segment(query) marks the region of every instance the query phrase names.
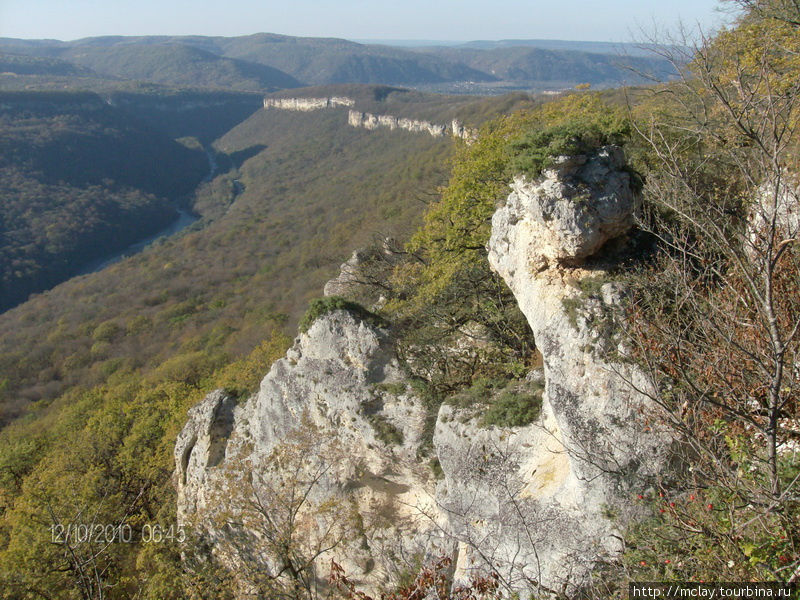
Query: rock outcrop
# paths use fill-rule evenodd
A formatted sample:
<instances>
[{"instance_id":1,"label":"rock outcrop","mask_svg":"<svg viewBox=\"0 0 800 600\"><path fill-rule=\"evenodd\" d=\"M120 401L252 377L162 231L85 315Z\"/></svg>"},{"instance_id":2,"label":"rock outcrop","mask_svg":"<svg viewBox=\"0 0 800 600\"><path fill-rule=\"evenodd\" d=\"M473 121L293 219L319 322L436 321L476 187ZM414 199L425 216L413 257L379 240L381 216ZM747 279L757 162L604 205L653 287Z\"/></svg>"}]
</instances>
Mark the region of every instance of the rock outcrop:
<instances>
[{"instance_id":1,"label":"rock outcrop","mask_svg":"<svg viewBox=\"0 0 800 600\"><path fill-rule=\"evenodd\" d=\"M552 265L579 265L588 257L596 253L606 242L627 232L633 224L634 197L629 175L624 169L624 157L619 147L607 146L590 158L583 155L556 158L552 166L544 171L543 176L531 183L523 177L515 178L505 209L499 212L494 222L496 231L492 241L494 265L507 265L515 256L506 253L510 248L498 247L501 232L513 225L517 227L519 243L524 239L529 246L518 250L517 255L523 256L536 271ZM499 271L510 285L514 271L507 271L501 267ZM525 215L524 224L505 222L519 217Z\"/></svg>"},{"instance_id":2,"label":"rock outcrop","mask_svg":"<svg viewBox=\"0 0 800 600\"><path fill-rule=\"evenodd\" d=\"M240 403L223 392L214 392L189 412L189 419L175 447L179 521L197 525L214 548L215 558L232 567L245 579L239 585L248 588L247 573L255 567L264 567L279 559L257 531L267 527L264 516L252 507L263 502L279 513L289 504L275 489L291 489L298 496L308 493L306 517L318 529L320 507L336 506L331 529L343 538L318 558L321 565L334 558L358 579L364 576L372 587L395 580L398 572L435 547L443 550L451 542L437 533L436 523L423 516L434 512L434 479L429 466L417 464L416 454L425 424L424 404L404 385L404 376L386 333L340 309L320 317L307 332L300 335L285 357L275 362L255 395ZM290 441L299 456L275 455ZM298 516L296 537L301 539L304 528ZM284 473L274 472L275 462L283 464ZM287 482L286 472L296 473Z\"/></svg>"},{"instance_id":3,"label":"rock outcrop","mask_svg":"<svg viewBox=\"0 0 800 600\"><path fill-rule=\"evenodd\" d=\"M450 125L436 124L428 121L405 118L400 118L390 115L380 115L354 110L350 110L348 114L348 124L354 127L370 130L385 128L392 130L399 129L417 133L427 133L434 137L441 137L448 135L470 141L474 140L477 132L464 126L457 120L453 120Z\"/></svg>"},{"instance_id":4,"label":"rock outcrop","mask_svg":"<svg viewBox=\"0 0 800 600\"><path fill-rule=\"evenodd\" d=\"M264 98L263 105L265 109L273 108L285 110L300 111L304 112L324 109L328 108L349 107L354 106L355 102L353 99L346 97L335 97L313 98Z\"/></svg>"},{"instance_id":5,"label":"rock outcrop","mask_svg":"<svg viewBox=\"0 0 800 600\"><path fill-rule=\"evenodd\" d=\"M450 125L437 124L427 121L387 115L378 115L351 109L355 106L355 100L351 98L334 96L321 98L302 97L292 98L264 98L263 105L265 109L275 109L306 112L325 109L346 107L351 108L348 114L348 125L373 130L380 128L397 129L418 133L427 133L434 137L442 137L448 135L471 142L477 137L477 131L461 124L457 119L453 119Z\"/></svg>"},{"instance_id":6,"label":"rock outcrop","mask_svg":"<svg viewBox=\"0 0 800 600\"><path fill-rule=\"evenodd\" d=\"M509 284L530 324L544 365L530 376L544 385L541 415L526 427L485 427L474 412L444 403L437 413L433 444L444 478L437 482L418 458L425 431L426 411L406 380L387 332L341 310L320 317L265 377L257 394L242 403L218 391L193 408L175 449L180 521L200 524L223 562L241 567L251 561L274 561L252 550L265 540L220 518L245 510L235 496L269 488L277 465L286 462L273 454L300 432L311 432L318 444L306 453L306 468L318 464L324 439L328 466L309 495L310 501L348 506L359 522L347 540L326 553L373 588L394 580L397 571L417 560L448 554L454 558L456 580L495 569L506 592L571 591L586 582L599 559L612 557L621 550L619 530L634 514L632 486L662 469L667 438L647 426L643 377L631 366L610 363L602 350L615 347L614 332L597 324L618 308L624 293L611 279L585 298L574 282L606 273L585 268L584 261L603 252L606 242L625 234L632 224L634 196L620 150L608 146L589 156L560 160L533 183L519 177L507 202L495 213L488 253L492 266ZM347 285L360 260L357 252L328 290ZM231 537L247 543L229 544Z\"/></svg>"},{"instance_id":7,"label":"rock outcrop","mask_svg":"<svg viewBox=\"0 0 800 600\"><path fill-rule=\"evenodd\" d=\"M370 130L374 130L380 128L387 128L391 130L397 129L401 129L417 133L422 132L426 132L434 137L440 137L444 136L447 129L446 125L441 125L422 120L417 120L405 118L400 118L390 115L377 115L370 113L350 110L348 114L348 124L354 127L359 127Z\"/></svg>"},{"instance_id":8,"label":"rock outcrop","mask_svg":"<svg viewBox=\"0 0 800 600\"><path fill-rule=\"evenodd\" d=\"M756 202L752 203L748 217L747 232L747 242L744 246L746 252L752 260L761 261L765 260L769 255L764 253L762 249L770 247L769 237L773 230L780 236L783 243L788 243L800 236L800 183L796 178L782 181L766 183L761 185L757 192Z\"/></svg>"},{"instance_id":9,"label":"rock outcrop","mask_svg":"<svg viewBox=\"0 0 800 600\"><path fill-rule=\"evenodd\" d=\"M648 404L645 379L633 366L608 363L604 351L615 344L614 333L602 324L609 311L617 310L621 297L619 286L609 279L596 295L584 295L575 283L585 278L608 278L606 271L582 269L583 260L603 250L603 245L631 228L634 197L619 148L606 147L589 156L561 160L534 183L518 178L505 204L493 216L489 253L490 264L507 281L529 323L544 361L545 390L540 431L548 432L546 438L531 438L535 433L519 432L512 449L518 455L517 494L506 497L506 516L519 504L525 505L527 539L497 530L497 543L505 556L520 556L516 580L536 579L552 589L584 582L599 557L611 557L620 550L619 528L632 516L633 485L663 470L668 439L647 422ZM474 443L462 437L450 454L457 458L474 451ZM479 477L474 487L476 495L498 489L492 479ZM450 503L464 504L463 483L453 479ZM444 473L464 471L464 462L455 458L452 465L443 459ZM459 440L454 435L437 432L440 453L445 439ZM454 528L471 529L460 519L451 519ZM498 438L493 447L504 447Z\"/></svg>"},{"instance_id":10,"label":"rock outcrop","mask_svg":"<svg viewBox=\"0 0 800 600\"><path fill-rule=\"evenodd\" d=\"M363 277L360 272L363 264L369 257L365 250L359 249L354 251L350 258L340 266L340 272L338 276L328 281L324 287L323 292L324 296L346 296L350 295L361 286Z\"/></svg>"}]
</instances>

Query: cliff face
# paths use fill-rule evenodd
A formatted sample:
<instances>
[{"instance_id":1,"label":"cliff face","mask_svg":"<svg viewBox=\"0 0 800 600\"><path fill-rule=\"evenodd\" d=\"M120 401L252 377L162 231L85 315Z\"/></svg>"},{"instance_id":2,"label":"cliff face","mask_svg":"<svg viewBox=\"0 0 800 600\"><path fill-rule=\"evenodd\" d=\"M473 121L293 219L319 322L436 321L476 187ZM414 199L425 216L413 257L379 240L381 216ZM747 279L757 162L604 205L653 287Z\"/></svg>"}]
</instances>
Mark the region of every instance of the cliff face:
<instances>
[{"instance_id":1,"label":"cliff face","mask_svg":"<svg viewBox=\"0 0 800 600\"><path fill-rule=\"evenodd\" d=\"M263 105L265 109L273 108L305 112L329 108L346 107L350 107L354 105L354 100L350 98L332 96L334 97L310 98L264 98Z\"/></svg>"},{"instance_id":2,"label":"cliff face","mask_svg":"<svg viewBox=\"0 0 800 600\"><path fill-rule=\"evenodd\" d=\"M631 499L638 492L630 487L644 475L657 473L664 467L665 436L651 432L646 419L647 399L633 388L646 389L642 376L632 367L607 363L602 354L617 341L606 325L609 312L617 310L621 297L620 288L601 269L585 270L582 263L631 227L634 196L620 150L609 146L592 155L560 160L533 184L518 177L505 204L494 214L488 260L512 289L530 325L543 359L545 387L542 415L537 423L504 437L503 432L491 431L476 437L462 435L451 426L437 430L437 446L448 483L443 505L457 507L449 512L450 525L467 543L471 562L480 562L485 555L501 556L509 579L524 588L536 580L551 588L569 587L586 579L599 557L611 557L621 549L619 530L633 515ZM588 277L608 279L594 296L582 295L576 282ZM490 468L476 470L469 462L480 453ZM462 516L462 506L473 506L467 519ZM492 502L475 503L476 498L492 498Z\"/></svg>"},{"instance_id":3,"label":"cliff face","mask_svg":"<svg viewBox=\"0 0 800 600\"><path fill-rule=\"evenodd\" d=\"M608 146L592 156L561 160L533 184L518 178L505 204L495 213L489 246L491 263L509 284L529 321L544 360L544 369L529 376L544 380L542 415L531 425L513 428L481 427L478 416L445 403L438 411L433 443L444 477L436 483L428 466L417 459L425 428L425 410L406 380L386 332L339 310L320 318L270 370L257 395L238 405L223 394L215 392L194 409L176 447L180 518L205 527L222 560L237 566L256 559L269 566L275 558L257 558L265 540L244 533L247 544L227 544L235 528L221 526L219 514L241 511L231 490L269 486L275 451L298 431L313 431L313 437L340 448L311 494L312 501L345 503L358 518L355 534L326 553L373 587L394 580L397 570L414 563L412 557L427 559L447 554L454 558L456 581L492 567L507 590L571 589L585 581L599 559L620 551L618 530L631 516L632 482L663 467L664 436L649 431L644 415L646 400L629 384L644 385L634 368L607 363L598 350L615 346L614 332L598 326L609 312L617 310L622 294L613 280L602 283L597 294L582 297L575 282L605 272L583 268L583 262L631 227L634 196L620 150ZM320 451L313 451L306 462L313 466Z\"/></svg>"},{"instance_id":4,"label":"cliff face","mask_svg":"<svg viewBox=\"0 0 800 600\"><path fill-rule=\"evenodd\" d=\"M398 118L391 115L378 115L352 110L350 110L348 116L348 122L351 126L360 127L371 130L382 128L387 128L391 130L397 129L401 129L413 132L426 132L435 137L440 137L444 135L446 131L446 126L436 124L426 121L403 118Z\"/></svg>"},{"instance_id":5,"label":"cliff face","mask_svg":"<svg viewBox=\"0 0 800 600\"><path fill-rule=\"evenodd\" d=\"M434 137L441 137L447 134L469 141L473 140L477 134L475 130L467 128L454 118L450 125L436 124L428 121L397 117L392 115L380 115L354 110L350 110L348 114L348 124L352 126L372 130L383 128L391 130L399 129L417 133L427 133Z\"/></svg>"},{"instance_id":6,"label":"cliff face","mask_svg":"<svg viewBox=\"0 0 800 600\"><path fill-rule=\"evenodd\" d=\"M193 408L175 447L180 522L197 524L207 533L218 559L238 569L246 589L248 567L271 565L281 561L262 532L271 529L264 514L253 507L262 502L275 511L278 537L293 528L281 518L293 503L275 489L291 490L295 497L308 493L307 503L298 507L293 536L301 539L308 528L326 530L319 516L324 507L336 506L330 525L330 537L323 540L303 539L302 552L313 555L316 542L329 549L321 553L318 564L327 566L333 557L358 579L365 577L372 586L395 580L397 572L430 549L450 543L436 532L435 524L421 515L433 512L434 480L428 465L419 465L416 456L425 422L424 406L405 385L403 374L386 333L341 310L320 317L306 333L300 335L286 357L276 362L262 382L259 392L242 404L217 391ZM283 445L294 449L296 461L286 457ZM278 461L283 465L281 473L272 469Z\"/></svg>"},{"instance_id":7,"label":"cliff face","mask_svg":"<svg viewBox=\"0 0 800 600\"><path fill-rule=\"evenodd\" d=\"M478 133L474 130L466 127L454 118L450 125L436 124L428 121L387 115L378 115L351 109L356 103L352 98L334 96L315 98L307 97L287 98L264 98L263 105L265 109L275 109L306 112L332 108L349 107L348 122L350 126L372 130L380 128L387 128L391 130L399 129L417 133L427 133L434 137L441 137L447 134L469 141L473 140Z\"/></svg>"}]
</instances>

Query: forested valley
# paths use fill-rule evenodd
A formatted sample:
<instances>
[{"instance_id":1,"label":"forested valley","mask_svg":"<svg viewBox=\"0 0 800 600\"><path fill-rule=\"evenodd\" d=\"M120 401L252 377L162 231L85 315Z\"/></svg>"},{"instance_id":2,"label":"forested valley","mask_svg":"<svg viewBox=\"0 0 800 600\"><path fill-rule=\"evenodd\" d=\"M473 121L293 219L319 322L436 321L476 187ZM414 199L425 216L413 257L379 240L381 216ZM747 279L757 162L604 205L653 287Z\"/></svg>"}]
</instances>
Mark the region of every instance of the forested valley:
<instances>
[{"instance_id":1,"label":"forested valley","mask_svg":"<svg viewBox=\"0 0 800 600\"><path fill-rule=\"evenodd\" d=\"M234 86L237 92L174 88L174 77L115 80L101 71L117 59L78 68L64 64L71 50L5 41L35 58L9 59L37 90L0 92L0 476L0 598L239 598L244 592L237 570L211 559L208 537L177 526L175 444L190 409L215 389L244 405L272 366L322 316L340 310L391 335L424 418L417 458L434 488L444 475L432 443L437 414L467 410L477 428L511 438L541 417L545 384L529 376L542 367L542 352L510 288L488 263L492 218L515 176L537 181L572 156L589 156L615 145L627 156L626 172L637 195L636 225L564 279L572 292L558 305L575 327L591 327L596 361L638 369L653 411L642 434L662 428L680 442L670 446L670 470L645 479L628 472L625 490L635 518L625 520L610 506L603 517L617 524L620 552L596 559L590 580L578 590L536 588L536 598L624 598L630 581L796 581L800 573L796 378L800 258L796 252L800 14L792 1L740 1L734 24L697 44L660 46L670 73L655 85L596 91L588 84L547 96L518 92L495 96L441 95L379 83L332 83L306 88L284 61L287 79ZM449 564L410 557L390 589L360 591L354 574L333 567L331 577L313 578L292 529L280 556L288 567L273 575L255 560L257 598L420 598L434 592L445 598L514 597L490 566L466 588L451 587ZM444 123L459 122L478 133L470 141L401 130L351 128L346 107L298 111L262 108L264 91L276 98L349 98L360 111ZM181 208L200 218L183 231L96 273L73 277L81 265L165 227ZM68 543L56 525L89 522L129 528L132 543ZM273 38L256 38L228 46L226 62L212 61L227 77L266 77L233 61L257 54L264 59ZM359 291L320 299L324 286L357 249L361 249ZM610 280L624 282L625 302L619 311L596 311ZM386 448L404 443L396 428L373 414L371 425ZM166 534L155 544L142 540L155 527ZM479 330L480 344L462 343ZM67 79L77 88L54 92Z\"/></svg>"}]
</instances>

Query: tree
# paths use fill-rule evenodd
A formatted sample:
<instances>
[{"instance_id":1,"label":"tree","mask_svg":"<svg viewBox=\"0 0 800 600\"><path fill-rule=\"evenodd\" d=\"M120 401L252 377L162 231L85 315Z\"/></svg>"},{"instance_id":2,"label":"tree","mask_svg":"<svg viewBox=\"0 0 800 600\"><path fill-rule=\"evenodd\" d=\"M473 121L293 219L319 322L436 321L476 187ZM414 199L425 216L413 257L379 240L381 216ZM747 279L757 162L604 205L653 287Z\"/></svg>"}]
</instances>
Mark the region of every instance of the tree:
<instances>
[{"instance_id":1,"label":"tree","mask_svg":"<svg viewBox=\"0 0 800 600\"><path fill-rule=\"evenodd\" d=\"M678 457L686 470L680 477L662 480L659 494L642 493L641 500L655 503L654 518L631 532L628 565L632 575L653 580L668 578L796 580L800 575L800 471L796 451L798 431L797 373L800 325L800 205L797 155L800 90L800 37L791 19L771 18L766 12L786 10L787 1L740 2L746 9L733 28L702 39L678 83L660 87L654 100L637 110L636 127L650 154L645 163L645 207L640 224L655 235L662 251L650 270L633 284L627 331L633 355L651 379L651 389L644 390L661 410L660 416L681 436Z\"/></svg>"},{"instance_id":2,"label":"tree","mask_svg":"<svg viewBox=\"0 0 800 600\"><path fill-rule=\"evenodd\" d=\"M461 145L457 151L448 185L441 190L441 198L428 208L423 225L409 242L407 258L396 266L391 281L391 296L385 310L396 323L401 336L400 351L409 358L408 362L426 367L416 372L431 380L438 391L449 392L469 384L478 376L518 376L528 368L535 346L531 331L507 285L489 266L486 246L490 237L492 216L499 200L508 196L510 179L523 173L535 177L559 154L581 152L610 143L617 143L628 135L630 127L623 109L606 104L596 93L575 93L528 111L520 112L491 121L484 126L474 143ZM454 352L447 347L462 347L464 352Z\"/></svg>"}]
</instances>

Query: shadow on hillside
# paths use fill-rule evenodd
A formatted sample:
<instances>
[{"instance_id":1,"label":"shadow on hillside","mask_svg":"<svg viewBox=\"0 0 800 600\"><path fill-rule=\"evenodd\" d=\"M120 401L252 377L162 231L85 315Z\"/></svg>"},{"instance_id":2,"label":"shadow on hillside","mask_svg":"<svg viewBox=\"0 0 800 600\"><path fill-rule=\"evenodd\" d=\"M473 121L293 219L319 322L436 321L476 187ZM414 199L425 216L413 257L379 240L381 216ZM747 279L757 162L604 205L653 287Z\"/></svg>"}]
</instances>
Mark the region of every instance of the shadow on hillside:
<instances>
[{"instance_id":1,"label":"shadow on hillside","mask_svg":"<svg viewBox=\"0 0 800 600\"><path fill-rule=\"evenodd\" d=\"M256 144L245 149L227 154L234 167L238 169L247 160L255 156L268 147L263 144Z\"/></svg>"}]
</instances>

